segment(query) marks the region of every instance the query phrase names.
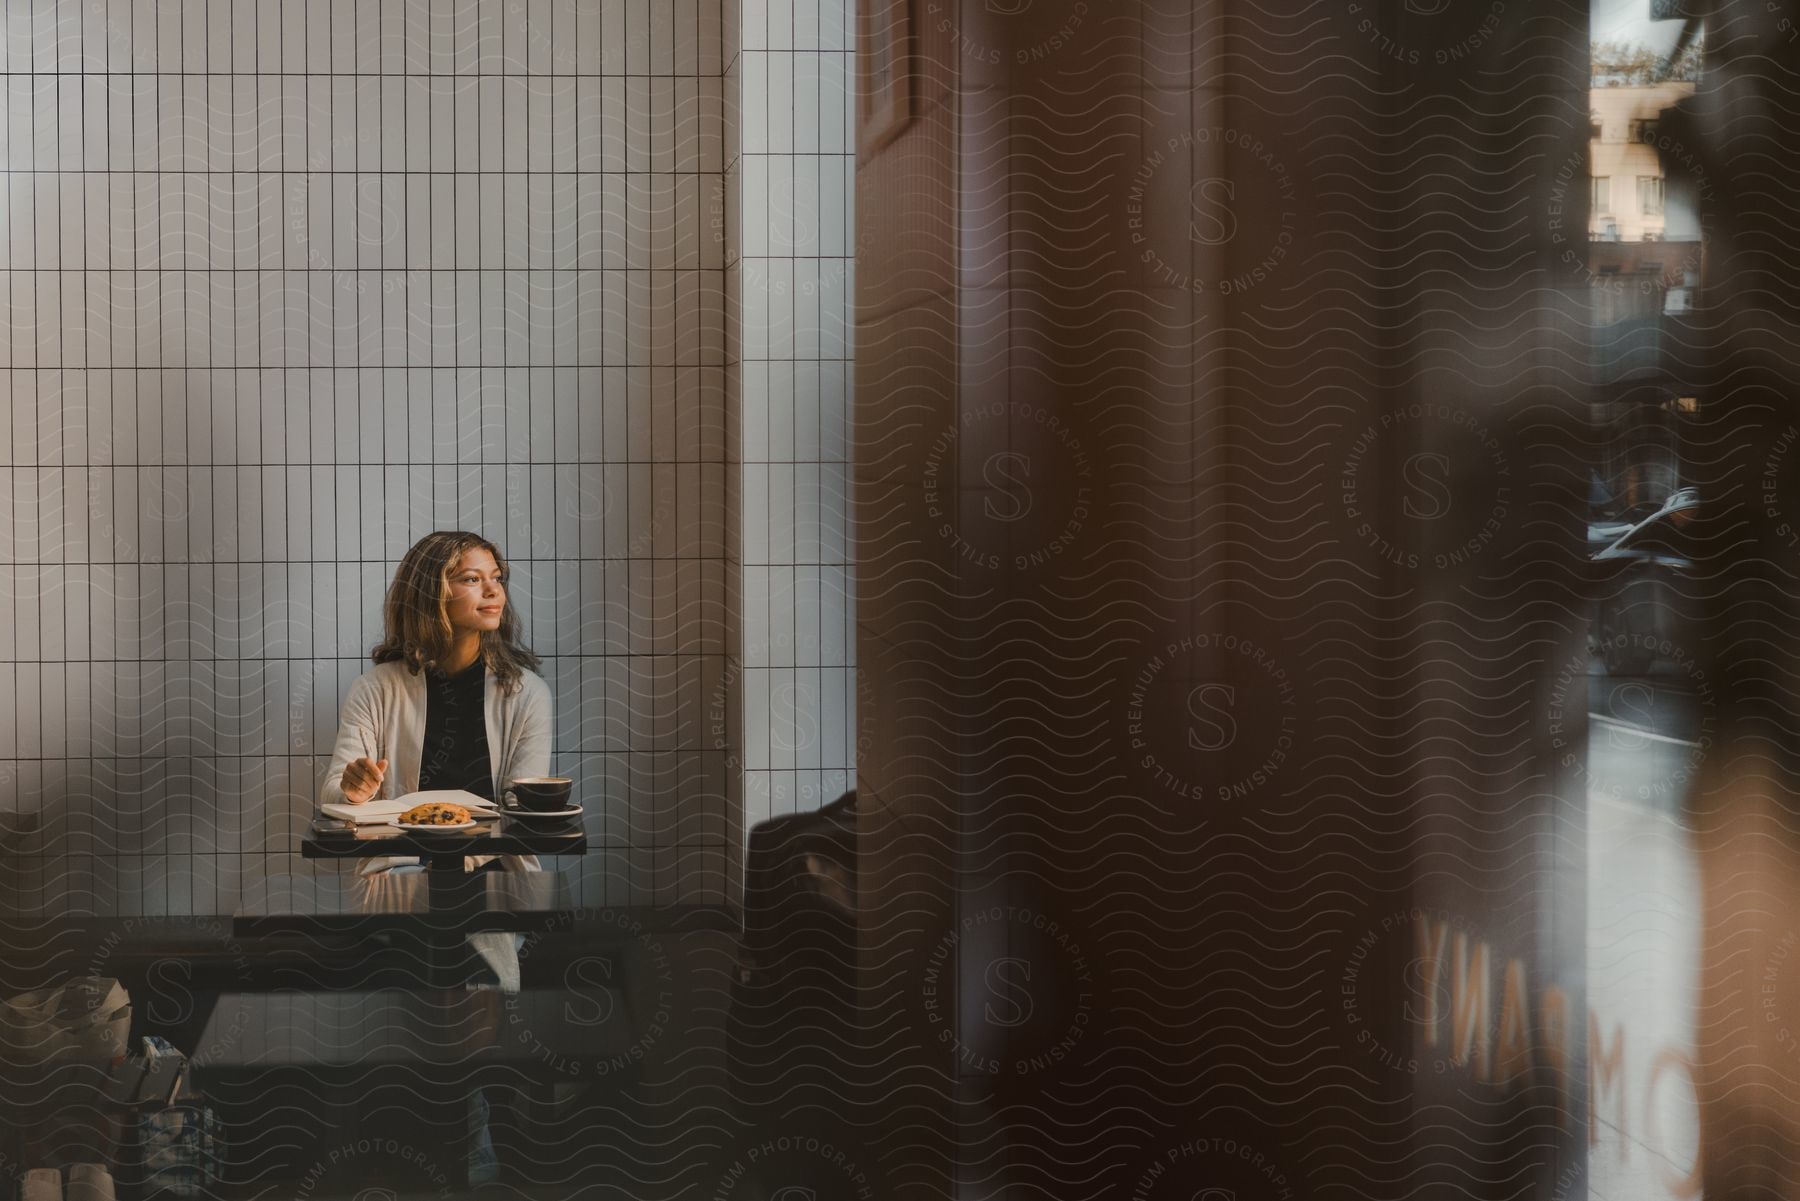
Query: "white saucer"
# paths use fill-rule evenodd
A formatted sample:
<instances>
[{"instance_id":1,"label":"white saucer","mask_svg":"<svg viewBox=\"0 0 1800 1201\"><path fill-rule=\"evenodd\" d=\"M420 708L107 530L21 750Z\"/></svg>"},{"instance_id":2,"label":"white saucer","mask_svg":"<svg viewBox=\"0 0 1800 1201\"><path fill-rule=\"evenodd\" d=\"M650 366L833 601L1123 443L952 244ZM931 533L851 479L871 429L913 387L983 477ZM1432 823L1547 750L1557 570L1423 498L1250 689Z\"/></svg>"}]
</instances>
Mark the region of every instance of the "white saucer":
<instances>
[{"instance_id":1,"label":"white saucer","mask_svg":"<svg viewBox=\"0 0 1800 1201\"><path fill-rule=\"evenodd\" d=\"M455 832L470 829L479 824L475 819L467 822L452 825L438 824L414 824L395 822L396 828L411 832Z\"/></svg>"},{"instance_id":2,"label":"white saucer","mask_svg":"<svg viewBox=\"0 0 1800 1201\"><path fill-rule=\"evenodd\" d=\"M581 814L584 809L580 806L576 806L559 810L549 811L533 811L522 808L505 810L510 816L532 819L564 818Z\"/></svg>"}]
</instances>

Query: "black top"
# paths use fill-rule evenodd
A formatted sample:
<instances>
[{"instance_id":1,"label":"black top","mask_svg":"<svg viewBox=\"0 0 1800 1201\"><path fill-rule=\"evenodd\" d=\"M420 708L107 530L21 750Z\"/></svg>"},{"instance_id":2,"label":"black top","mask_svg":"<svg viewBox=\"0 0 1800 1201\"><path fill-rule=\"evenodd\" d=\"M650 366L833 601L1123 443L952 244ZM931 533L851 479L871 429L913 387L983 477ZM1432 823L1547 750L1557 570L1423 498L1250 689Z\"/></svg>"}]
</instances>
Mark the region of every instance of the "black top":
<instances>
[{"instance_id":1,"label":"black top","mask_svg":"<svg viewBox=\"0 0 1800 1201\"><path fill-rule=\"evenodd\" d=\"M426 672L427 711L419 784L420 791L461 789L495 801L492 772L485 726L486 666L479 658L474 664L451 677L430 668Z\"/></svg>"}]
</instances>

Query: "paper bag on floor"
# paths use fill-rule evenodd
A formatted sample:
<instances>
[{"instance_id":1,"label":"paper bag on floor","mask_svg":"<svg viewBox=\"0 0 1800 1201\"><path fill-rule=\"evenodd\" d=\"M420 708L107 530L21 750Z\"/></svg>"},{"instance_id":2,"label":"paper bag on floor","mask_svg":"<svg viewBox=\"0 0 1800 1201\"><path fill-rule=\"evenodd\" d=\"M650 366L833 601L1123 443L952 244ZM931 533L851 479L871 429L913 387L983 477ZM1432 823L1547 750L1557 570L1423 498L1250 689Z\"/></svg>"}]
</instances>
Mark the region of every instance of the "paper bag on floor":
<instances>
[{"instance_id":1,"label":"paper bag on floor","mask_svg":"<svg viewBox=\"0 0 1800 1201\"><path fill-rule=\"evenodd\" d=\"M110 1061L123 1057L131 1019L129 995L117 979L102 977L77 977L58 987L20 994L0 1002L0 1055L6 1062L30 1064L68 1057L94 1061Z\"/></svg>"}]
</instances>

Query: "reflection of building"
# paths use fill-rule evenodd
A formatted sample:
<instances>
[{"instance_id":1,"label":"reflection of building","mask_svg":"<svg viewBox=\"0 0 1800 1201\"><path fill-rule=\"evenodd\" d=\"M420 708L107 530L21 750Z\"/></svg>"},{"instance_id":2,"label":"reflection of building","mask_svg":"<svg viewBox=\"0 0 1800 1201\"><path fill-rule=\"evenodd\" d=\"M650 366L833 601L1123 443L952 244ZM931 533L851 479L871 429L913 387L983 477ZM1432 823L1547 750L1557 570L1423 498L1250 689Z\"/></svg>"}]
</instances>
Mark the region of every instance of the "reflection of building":
<instances>
[{"instance_id":1,"label":"reflection of building","mask_svg":"<svg viewBox=\"0 0 1800 1201\"><path fill-rule=\"evenodd\" d=\"M1604 448L1595 503L1611 513L1661 501L1682 482L1679 428L1696 403L1688 380L1686 324L1695 301L1701 262L1699 184L1667 129L1680 105L1695 93L1693 81L1676 80L1655 84L1605 83L1591 88L1589 255L1593 382L1598 389L1596 414Z\"/></svg>"},{"instance_id":2,"label":"reflection of building","mask_svg":"<svg viewBox=\"0 0 1800 1201\"><path fill-rule=\"evenodd\" d=\"M1614 518L1660 504L1681 485L1681 419L1691 412L1692 400L1633 397L1594 405L1594 421L1601 435L1602 458L1599 468L1601 491L1589 497L1598 517Z\"/></svg>"},{"instance_id":3,"label":"reflection of building","mask_svg":"<svg viewBox=\"0 0 1800 1201\"><path fill-rule=\"evenodd\" d=\"M1593 242L1661 241L1668 236L1682 236L1694 227L1691 206L1683 195L1666 195L1664 173L1658 142L1661 114L1695 92L1692 81L1671 81L1658 84L1603 86L1590 90L1590 108L1593 133L1590 145L1591 202L1589 228Z\"/></svg>"}]
</instances>

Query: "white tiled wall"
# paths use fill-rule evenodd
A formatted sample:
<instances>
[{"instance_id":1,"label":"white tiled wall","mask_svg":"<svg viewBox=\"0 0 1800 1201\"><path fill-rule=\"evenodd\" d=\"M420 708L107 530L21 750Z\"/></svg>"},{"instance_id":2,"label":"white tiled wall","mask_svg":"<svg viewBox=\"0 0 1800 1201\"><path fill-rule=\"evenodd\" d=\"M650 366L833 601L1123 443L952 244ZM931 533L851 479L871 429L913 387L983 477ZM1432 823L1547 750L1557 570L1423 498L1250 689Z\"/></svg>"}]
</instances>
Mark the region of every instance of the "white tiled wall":
<instances>
[{"instance_id":1,"label":"white tiled wall","mask_svg":"<svg viewBox=\"0 0 1800 1201\"><path fill-rule=\"evenodd\" d=\"M402 550L429 529L460 526L488 533L516 563L516 594L557 699L556 766L579 777L597 851L580 866L591 903L717 899L727 864L726 759L704 728L726 667L724 15L715 0L7 0L0 43L0 602L0 809L41 815L36 838L6 845L3 889L51 909L130 913L230 912L246 877L307 868L293 854L344 694L376 637L380 595ZM844 36L793 5L780 35L757 33L759 72L826 101L785 114L757 138L757 204L814 215L757 234L745 260L772 278L818 282L811 300L746 306L758 421L755 489L774 505L747 594L793 618L787 644L746 651L758 697L792 697L811 714L841 708L848 650L842 509L848 177ZM774 731L750 753L764 794L848 766L834 750L784 751ZM783 701L759 704L786 733L795 723Z\"/></svg>"},{"instance_id":2,"label":"white tiled wall","mask_svg":"<svg viewBox=\"0 0 1800 1201\"><path fill-rule=\"evenodd\" d=\"M734 545L741 568L740 626L732 664L742 675L743 816L747 827L771 815L816 809L852 787L857 725L848 501L849 485L850 310L853 278L852 0L743 0L739 51L727 74L737 82L738 109L727 181L740 201L728 245L729 281L740 315L731 380L734 460L742 463Z\"/></svg>"}]
</instances>

